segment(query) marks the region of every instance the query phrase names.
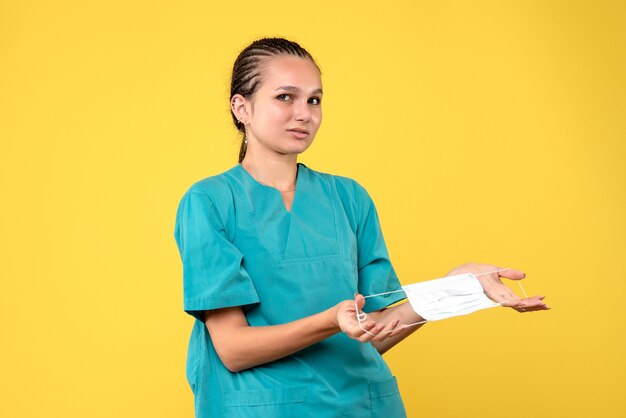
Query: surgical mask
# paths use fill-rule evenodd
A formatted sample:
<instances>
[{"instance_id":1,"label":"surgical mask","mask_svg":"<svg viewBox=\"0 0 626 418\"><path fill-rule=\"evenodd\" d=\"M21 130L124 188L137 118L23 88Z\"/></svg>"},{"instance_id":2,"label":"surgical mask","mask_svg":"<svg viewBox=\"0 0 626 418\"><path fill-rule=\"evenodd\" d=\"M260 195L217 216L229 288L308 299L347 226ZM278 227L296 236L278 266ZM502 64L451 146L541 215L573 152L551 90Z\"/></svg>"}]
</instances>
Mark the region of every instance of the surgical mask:
<instances>
[{"instance_id":1,"label":"surgical mask","mask_svg":"<svg viewBox=\"0 0 626 418\"><path fill-rule=\"evenodd\" d=\"M407 285L398 290L365 296L367 298L400 292L405 292L412 309L425 320L403 326L412 326L457 316L466 315L484 309L501 306L501 303L494 302L486 296L477 276L500 272L509 269L500 269L495 271L476 274L469 273L446 277ZM357 318L360 328L365 332L374 335L361 326L367 315L357 309ZM526 293L520 283L518 283L526 297Z\"/></svg>"},{"instance_id":2,"label":"surgical mask","mask_svg":"<svg viewBox=\"0 0 626 418\"><path fill-rule=\"evenodd\" d=\"M435 321L457 316L466 315L482 309L492 308L501 305L492 301L486 296L480 283L475 275L471 273L467 273L408 285L402 287L414 311L427 321Z\"/></svg>"}]
</instances>

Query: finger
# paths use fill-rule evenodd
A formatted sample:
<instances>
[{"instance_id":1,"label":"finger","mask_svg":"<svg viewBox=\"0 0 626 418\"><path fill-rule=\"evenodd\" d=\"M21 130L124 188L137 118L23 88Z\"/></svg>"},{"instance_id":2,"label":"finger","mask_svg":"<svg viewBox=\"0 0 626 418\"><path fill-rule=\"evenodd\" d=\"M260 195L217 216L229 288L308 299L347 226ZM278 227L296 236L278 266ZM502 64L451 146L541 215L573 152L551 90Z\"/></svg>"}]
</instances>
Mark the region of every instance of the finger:
<instances>
[{"instance_id":1,"label":"finger","mask_svg":"<svg viewBox=\"0 0 626 418\"><path fill-rule=\"evenodd\" d=\"M498 302L501 306L513 308L517 310L523 307L523 303L519 300L510 299L506 299L499 302Z\"/></svg>"},{"instance_id":2,"label":"finger","mask_svg":"<svg viewBox=\"0 0 626 418\"><path fill-rule=\"evenodd\" d=\"M501 277L513 280L520 280L524 278L525 278L525 273L519 270L513 269L502 269L504 270L498 272L499 277Z\"/></svg>"},{"instance_id":3,"label":"finger","mask_svg":"<svg viewBox=\"0 0 626 418\"><path fill-rule=\"evenodd\" d=\"M384 328L384 324L379 324L373 321L368 321L367 326L362 327L368 332L365 332L357 339L362 342L366 342L371 340L378 336L379 332Z\"/></svg>"},{"instance_id":4,"label":"finger","mask_svg":"<svg viewBox=\"0 0 626 418\"><path fill-rule=\"evenodd\" d=\"M499 301L500 306L504 307L511 308L519 312L524 312L526 308L524 306L520 299L516 299L518 300L511 299L507 299L500 302Z\"/></svg>"},{"instance_id":5,"label":"finger","mask_svg":"<svg viewBox=\"0 0 626 418\"><path fill-rule=\"evenodd\" d=\"M359 293L355 293L355 301L358 308L360 310L364 307L365 303L365 298L360 294Z\"/></svg>"},{"instance_id":6,"label":"finger","mask_svg":"<svg viewBox=\"0 0 626 418\"><path fill-rule=\"evenodd\" d=\"M412 327L409 325L403 324L399 324L389 336L390 337L394 337L402 333Z\"/></svg>"},{"instance_id":7,"label":"finger","mask_svg":"<svg viewBox=\"0 0 626 418\"><path fill-rule=\"evenodd\" d=\"M534 297L526 298L522 299L522 303L528 307L541 304L544 304L543 299L545 298L542 296L532 296Z\"/></svg>"},{"instance_id":8,"label":"finger","mask_svg":"<svg viewBox=\"0 0 626 418\"><path fill-rule=\"evenodd\" d=\"M550 309L548 305L543 301L544 296L536 296L529 298L522 300L524 308L528 311L545 310Z\"/></svg>"},{"instance_id":9,"label":"finger","mask_svg":"<svg viewBox=\"0 0 626 418\"><path fill-rule=\"evenodd\" d=\"M542 310L549 310L550 308L543 300L545 296L534 296L534 297L522 299L519 305L513 308L520 312L532 312Z\"/></svg>"},{"instance_id":10,"label":"finger","mask_svg":"<svg viewBox=\"0 0 626 418\"><path fill-rule=\"evenodd\" d=\"M548 306L544 304L536 306L528 307L525 308L523 307L516 308L517 311L523 313L528 312L532 312L544 310L548 310L552 309Z\"/></svg>"},{"instance_id":11,"label":"finger","mask_svg":"<svg viewBox=\"0 0 626 418\"><path fill-rule=\"evenodd\" d=\"M411 326L409 326L405 324L398 324L394 329L388 336L389 337L393 337L399 334L403 331L410 327Z\"/></svg>"},{"instance_id":12,"label":"finger","mask_svg":"<svg viewBox=\"0 0 626 418\"><path fill-rule=\"evenodd\" d=\"M374 337L369 334L372 329L376 324L372 321L368 321L360 324L360 326L357 325L352 328L352 332L349 333L349 336L360 341L363 340L367 340Z\"/></svg>"},{"instance_id":13,"label":"finger","mask_svg":"<svg viewBox=\"0 0 626 418\"><path fill-rule=\"evenodd\" d=\"M399 319L398 321L397 319L392 321L386 325L381 329L379 333L374 339L374 340L378 341L382 341L387 338L392 334L399 323Z\"/></svg>"}]
</instances>

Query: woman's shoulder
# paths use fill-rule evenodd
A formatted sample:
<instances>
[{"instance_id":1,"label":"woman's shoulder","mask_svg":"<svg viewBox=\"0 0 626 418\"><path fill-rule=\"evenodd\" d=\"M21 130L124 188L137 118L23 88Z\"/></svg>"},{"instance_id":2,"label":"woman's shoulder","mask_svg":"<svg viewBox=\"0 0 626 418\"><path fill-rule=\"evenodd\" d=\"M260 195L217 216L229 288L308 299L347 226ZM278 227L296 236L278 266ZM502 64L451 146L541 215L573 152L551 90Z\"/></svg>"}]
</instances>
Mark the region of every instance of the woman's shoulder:
<instances>
[{"instance_id":1,"label":"woman's shoulder","mask_svg":"<svg viewBox=\"0 0 626 418\"><path fill-rule=\"evenodd\" d=\"M232 168L219 174L210 176L197 181L190 186L185 193L185 197L191 194L200 194L204 195L212 200L220 200L223 198L230 198L232 195L232 187L238 165Z\"/></svg>"},{"instance_id":2,"label":"woman's shoulder","mask_svg":"<svg viewBox=\"0 0 626 418\"><path fill-rule=\"evenodd\" d=\"M236 177L233 173L237 166L222 173L201 179L192 184L183 195L179 204L176 217L178 221L183 213L190 217L193 212L195 217L198 213L205 214L209 214L216 219L220 219L223 225L227 221L232 214L234 202L233 194L234 182L237 182Z\"/></svg>"},{"instance_id":3,"label":"woman's shoulder","mask_svg":"<svg viewBox=\"0 0 626 418\"><path fill-rule=\"evenodd\" d=\"M341 198L342 197L356 199L360 200L364 198L369 199L369 195L365 188L355 179L341 175L331 174L311 169L303 165L311 174L312 176L316 176L323 180L337 190Z\"/></svg>"}]
</instances>

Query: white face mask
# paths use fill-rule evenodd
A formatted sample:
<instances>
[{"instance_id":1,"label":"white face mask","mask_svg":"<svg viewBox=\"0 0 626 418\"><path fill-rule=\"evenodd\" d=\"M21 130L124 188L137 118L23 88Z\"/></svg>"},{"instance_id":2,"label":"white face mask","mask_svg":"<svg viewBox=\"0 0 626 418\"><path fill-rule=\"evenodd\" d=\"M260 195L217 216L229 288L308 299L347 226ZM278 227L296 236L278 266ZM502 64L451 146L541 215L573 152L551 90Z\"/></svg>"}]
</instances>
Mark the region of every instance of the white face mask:
<instances>
[{"instance_id":1,"label":"white face mask","mask_svg":"<svg viewBox=\"0 0 626 418\"><path fill-rule=\"evenodd\" d=\"M364 296L366 298L404 291L413 310L425 320L403 326L410 326L419 325L424 323L472 313L479 310L500 306L502 304L494 302L486 296L477 276L495 273L509 269L499 269L499 270L475 274L470 273L451 276L403 286L400 290ZM357 318L360 328L368 334L375 335L361 327L367 315L357 309ZM518 281L520 287L526 297L526 293Z\"/></svg>"},{"instance_id":2,"label":"white face mask","mask_svg":"<svg viewBox=\"0 0 626 418\"><path fill-rule=\"evenodd\" d=\"M402 286L414 311L427 321L434 321L469 314L479 310L500 306L500 304L494 302L486 296L480 283L474 274L468 273Z\"/></svg>"}]
</instances>

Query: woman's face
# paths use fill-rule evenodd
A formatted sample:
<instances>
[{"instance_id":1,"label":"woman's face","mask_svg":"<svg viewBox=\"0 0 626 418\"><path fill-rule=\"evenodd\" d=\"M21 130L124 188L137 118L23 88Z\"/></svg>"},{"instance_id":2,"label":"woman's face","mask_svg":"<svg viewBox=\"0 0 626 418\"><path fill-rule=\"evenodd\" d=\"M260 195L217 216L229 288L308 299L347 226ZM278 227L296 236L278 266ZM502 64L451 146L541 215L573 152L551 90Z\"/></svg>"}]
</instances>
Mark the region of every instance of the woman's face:
<instances>
[{"instance_id":1,"label":"woman's face","mask_svg":"<svg viewBox=\"0 0 626 418\"><path fill-rule=\"evenodd\" d=\"M285 155L296 155L306 150L311 144L321 123L322 117L321 103L322 89L320 72L312 60L288 55L271 57L263 66L261 74L261 85L245 106L247 114L246 122L246 137L248 141L248 152L259 153L257 152Z\"/></svg>"}]
</instances>

